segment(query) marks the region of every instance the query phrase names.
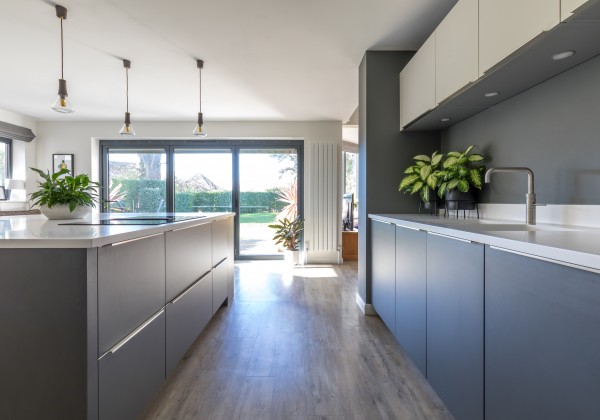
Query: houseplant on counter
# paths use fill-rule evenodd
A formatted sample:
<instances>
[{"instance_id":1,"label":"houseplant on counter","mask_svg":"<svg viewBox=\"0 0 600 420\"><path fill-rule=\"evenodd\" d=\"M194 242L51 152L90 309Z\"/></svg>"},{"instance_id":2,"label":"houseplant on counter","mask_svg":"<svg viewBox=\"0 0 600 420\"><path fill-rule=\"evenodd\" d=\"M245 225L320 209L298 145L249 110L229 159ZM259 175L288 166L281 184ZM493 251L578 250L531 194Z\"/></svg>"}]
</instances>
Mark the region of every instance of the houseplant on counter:
<instances>
[{"instance_id":1,"label":"houseplant on counter","mask_svg":"<svg viewBox=\"0 0 600 420\"><path fill-rule=\"evenodd\" d=\"M410 192L411 195L418 193L421 198L424 209L430 209L434 206L437 211L437 205L439 201L435 193L439 185L438 170L443 157L444 156L436 151L431 156L423 155L418 155L413 158L414 163L404 170L404 176L399 185L399 191Z\"/></svg>"},{"instance_id":2,"label":"houseplant on counter","mask_svg":"<svg viewBox=\"0 0 600 420\"><path fill-rule=\"evenodd\" d=\"M68 169L63 169L51 175L48 170L46 173L39 169L33 168L29 168L42 176L43 182L38 182L38 190L30 194L32 201L32 205L40 205L40 211L49 219L70 219L83 218L90 208L95 207L95 201L98 197L98 193L99 184L90 180L88 175L82 174L72 177Z\"/></svg>"},{"instance_id":3,"label":"houseplant on counter","mask_svg":"<svg viewBox=\"0 0 600 420\"><path fill-rule=\"evenodd\" d=\"M300 237L303 230L303 226L304 220L298 215L295 219L288 219L286 218L278 220L278 223L270 224L269 227L275 229L275 235L273 239L276 245L281 244L284 249L284 254L285 260L290 262L293 266L299 264L299 253L298 246L300 241Z\"/></svg>"},{"instance_id":4,"label":"houseplant on counter","mask_svg":"<svg viewBox=\"0 0 600 420\"><path fill-rule=\"evenodd\" d=\"M483 183L483 175L486 167L480 164L485 158L480 154L470 153L477 145L471 145L463 152L448 152L445 159L442 164L442 169L438 171L436 175L440 182L438 189L438 197L446 199L446 210L471 210L475 209L477 200L477 190L481 190Z\"/></svg>"}]
</instances>

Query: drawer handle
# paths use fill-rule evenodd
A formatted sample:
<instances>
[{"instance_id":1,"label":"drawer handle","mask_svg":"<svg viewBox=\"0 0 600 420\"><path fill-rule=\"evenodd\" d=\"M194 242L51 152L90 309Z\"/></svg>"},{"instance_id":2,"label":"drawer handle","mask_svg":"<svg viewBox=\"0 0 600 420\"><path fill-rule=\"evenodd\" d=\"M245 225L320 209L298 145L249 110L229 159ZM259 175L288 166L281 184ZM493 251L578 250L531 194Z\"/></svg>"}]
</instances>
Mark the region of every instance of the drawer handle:
<instances>
[{"instance_id":1,"label":"drawer handle","mask_svg":"<svg viewBox=\"0 0 600 420\"><path fill-rule=\"evenodd\" d=\"M201 277L187 288L182 292L174 299L172 301L173 304L177 303L180 299L181 299L195 286L206 277L206 275L211 272L209 271L205 273L201 276Z\"/></svg>"},{"instance_id":2,"label":"drawer handle","mask_svg":"<svg viewBox=\"0 0 600 420\"><path fill-rule=\"evenodd\" d=\"M215 268L221 265L221 264L227 260L227 257L224 258L219 262L215 265L212 267Z\"/></svg>"},{"instance_id":3,"label":"drawer handle","mask_svg":"<svg viewBox=\"0 0 600 420\"><path fill-rule=\"evenodd\" d=\"M473 241L465 239L455 237L443 234L431 232L428 232L428 234L435 236L441 237L457 241L468 243L473 243Z\"/></svg>"},{"instance_id":4,"label":"drawer handle","mask_svg":"<svg viewBox=\"0 0 600 420\"><path fill-rule=\"evenodd\" d=\"M411 227L399 224L396 223L396 226L407 229L417 231L421 231L421 229L413 227Z\"/></svg>"},{"instance_id":5,"label":"drawer handle","mask_svg":"<svg viewBox=\"0 0 600 420\"><path fill-rule=\"evenodd\" d=\"M189 229L193 228L198 227L204 224L207 224L207 222L204 223L196 224L192 226L183 227L175 229L170 230L167 232L175 232Z\"/></svg>"},{"instance_id":6,"label":"drawer handle","mask_svg":"<svg viewBox=\"0 0 600 420\"><path fill-rule=\"evenodd\" d=\"M519 251L503 248L496 246L490 245L490 249L496 250L521 256L534 259L556 264L573 268L594 273L596 274L600 274L600 270L594 268L557 260L551 258L539 256Z\"/></svg>"},{"instance_id":7,"label":"drawer handle","mask_svg":"<svg viewBox=\"0 0 600 420\"><path fill-rule=\"evenodd\" d=\"M107 353L114 354L137 335L145 328L156 319L165 312L164 308L157 313L137 328L127 336L110 349Z\"/></svg>"},{"instance_id":8,"label":"drawer handle","mask_svg":"<svg viewBox=\"0 0 600 420\"><path fill-rule=\"evenodd\" d=\"M141 237L123 241L113 243L108 245L109 246L118 246L122 245L141 240L164 235L161 233L156 233L158 234L154 234Z\"/></svg>"}]
</instances>

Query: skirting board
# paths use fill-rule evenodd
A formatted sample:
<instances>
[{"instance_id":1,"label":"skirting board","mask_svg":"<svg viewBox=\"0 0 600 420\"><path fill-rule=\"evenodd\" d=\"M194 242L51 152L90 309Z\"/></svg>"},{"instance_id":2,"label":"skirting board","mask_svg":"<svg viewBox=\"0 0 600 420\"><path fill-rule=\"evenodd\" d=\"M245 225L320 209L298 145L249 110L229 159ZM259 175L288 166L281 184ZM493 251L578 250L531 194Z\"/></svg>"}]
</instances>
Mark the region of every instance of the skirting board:
<instances>
[{"instance_id":1,"label":"skirting board","mask_svg":"<svg viewBox=\"0 0 600 420\"><path fill-rule=\"evenodd\" d=\"M358 293L356 293L356 302L359 307L359 308L364 315L377 315L371 304L366 304Z\"/></svg>"}]
</instances>

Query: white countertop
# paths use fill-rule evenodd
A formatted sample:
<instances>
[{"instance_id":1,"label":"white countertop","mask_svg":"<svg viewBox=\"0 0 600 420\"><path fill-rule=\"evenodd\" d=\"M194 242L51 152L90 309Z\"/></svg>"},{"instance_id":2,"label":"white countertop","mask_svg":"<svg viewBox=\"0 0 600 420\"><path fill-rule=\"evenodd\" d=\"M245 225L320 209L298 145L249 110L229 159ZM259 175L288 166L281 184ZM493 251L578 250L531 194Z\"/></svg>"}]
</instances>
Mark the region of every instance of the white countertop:
<instances>
[{"instance_id":1,"label":"white countertop","mask_svg":"<svg viewBox=\"0 0 600 420\"><path fill-rule=\"evenodd\" d=\"M600 271L600 229L572 226L541 224L530 226L512 221L450 218L446 218L439 216L391 214L370 214L369 218L381 221L480 243L561 263L584 269L591 269L595 271Z\"/></svg>"},{"instance_id":2,"label":"white countertop","mask_svg":"<svg viewBox=\"0 0 600 420\"><path fill-rule=\"evenodd\" d=\"M0 216L0 248L92 248L160 233L167 231L209 223L215 220L232 217L234 213L225 213L163 213L159 214L125 213L99 214L89 215L84 219L62 220L48 220L44 215L10 216ZM119 217L134 217L143 215L156 217L165 215L184 216L194 217L205 216L201 218L158 225L60 225L63 223L78 222Z\"/></svg>"}]
</instances>

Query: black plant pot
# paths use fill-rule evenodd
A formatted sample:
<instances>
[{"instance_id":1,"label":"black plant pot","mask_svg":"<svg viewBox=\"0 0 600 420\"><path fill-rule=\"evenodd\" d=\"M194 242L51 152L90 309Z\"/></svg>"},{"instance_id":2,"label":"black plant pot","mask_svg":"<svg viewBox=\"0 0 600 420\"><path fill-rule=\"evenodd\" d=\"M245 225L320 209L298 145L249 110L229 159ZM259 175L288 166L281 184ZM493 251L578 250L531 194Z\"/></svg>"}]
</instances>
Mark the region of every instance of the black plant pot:
<instances>
[{"instance_id":1,"label":"black plant pot","mask_svg":"<svg viewBox=\"0 0 600 420\"><path fill-rule=\"evenodd\" d=\"M462 192L456 189L452 190L445 193L446 210L474 210L477 208L478 196L476 188L471 188L466 192Z\"/></svg>"},{"instance_id":2,"label":"black plant pot","mask_svg":"<svg viewBox=\"0 0 600 420\"><path fill-rule=\"evenodd\" d=\"M429 202L420 201L418 214L425 213L438 215L439 209L443 208L442 200L438 196L436 191L430 190L429 196L430 200Z\"/></svg>"}]
</instances>

